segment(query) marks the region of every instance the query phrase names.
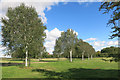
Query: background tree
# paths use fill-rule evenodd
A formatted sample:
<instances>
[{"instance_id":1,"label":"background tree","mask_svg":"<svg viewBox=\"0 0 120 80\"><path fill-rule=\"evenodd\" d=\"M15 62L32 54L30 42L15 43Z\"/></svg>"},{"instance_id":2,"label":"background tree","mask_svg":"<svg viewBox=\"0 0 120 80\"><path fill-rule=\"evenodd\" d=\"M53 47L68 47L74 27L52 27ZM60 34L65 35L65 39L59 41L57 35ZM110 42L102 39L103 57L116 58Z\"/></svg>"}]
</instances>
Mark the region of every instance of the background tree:
<instances>
[{"instance_id":1,"label":"background tree","mask_svg":"<svg viewBox=\"0 0 120 80\"><path fill-rule=\"evenodd\" d=\"M83 49L82 48L83 44L83 40L81 39L79 39L76 44L75 47L76 53L75 51L75 56L78 57L83 57L81 56L82 54Z\"/></svg>"},{"instance_id":2,"label":"background tree","mask_svg":"<svg viewBox=\"0 0 120 80\"><path fill-rule=\"evenodd\" d=\"M110 46L112 47L107 47L102 49L101 52L101 56L108 57L114 57L118 56L118 49L120 48L116 47Z\"/></svg>"},{"instance_id":3,"label":"background tree","mask_svg":"<svg viewBox=\"0 0 120 80\"><path fill-rule=\"evenodd\" d=\"M71 29L69 29L65 32L62 32L61 35L62 36L57 39L59 40L56 40L56 43L54 49L54 55L56 53L60 54L61 53L62 54L63 52L63 55L69 58L70 56L70 62L72 62L72 55L74 54L72 54L74 50L74 46L76 42L77 38L77 36L75 32Z\"/></svg>"},{"instance_id":4,"label":"background tree","mask_svg":"<svg viewBox=\"0 0 120 80\"><path fill-rule=\"evenodd\" d=\"M40 44L44 40L45 36L44 38L45 34L44 31L46 28L41 21L40 17L39 19L38 16L38 15L36 11L33 7L28 7L23 4L21 4L21 5L13 9L12 8L8 8L7 14L5 15L9 18L8 19L4 18L2 18L2 24L3 22L4 26L2 26L2 33L3 41L2 41L4 46L7 46L11 51L12 52L17 52L15 53L19 52L19 49L24 51L22 52L26 54L26 61L25 66L27 66L28 52L29 50L29 56L31 51L31 54L35 49L33 47L33 45L36 43ZM22 48L24 49L21 49Z\"/></svg>"},{"instance_id":5,"label":"background tree","mask_svg":"<svg viewBox=\"0 0 120 80\"><path fill-rule=\"evenodd\" d=\"M64 43L65 49L65 50L70 52L68 52L70 57L70 62L72 62L73 51L74 51L76 40L77 42L77 36L75 32L71 29L68 29L67 32L64 33L64 40L62 40L65 44ZM63 38L62 37L62 39L63 39Z\"/></svg>"},{"instance_id":6,"label":"background tree","mask_svg":"<svg viewBox=\"0 0 120 80\"><path fill-rule=\"evenodd\" d=\"M56 43L54 47L53 55L59 58L57 59L59 60L61 53L62 55L62 50L60 49L62 49L61 45L62 43L61 38L60 36L57 40L56 38Z\"/></svg>"},{"instance_id":7,"label":"background tree","mask_svg":"<svg viewBox=\"0 0 120 80\"><path fill-rule=\"evenodd\" d=\"M101 51L97 51L96 53L96 57L100 57Z\"/></svg>"},{"instance_id":8,"label":"background tree","mask_svg":"<svg viewBox=\"0 0 120 80\"><path fill-rule=\"evenodd\" d=\"M80 38L77 42L75 47L76 53L75 53L78 58L78 56L83 58L81 59L84 60L84 57L88 57L89 60L90 57L90 55L92 60L92 56L95 54L95 50L94 49L89 43L85 42L81 39Z\"/></svg>"}]
</instances>

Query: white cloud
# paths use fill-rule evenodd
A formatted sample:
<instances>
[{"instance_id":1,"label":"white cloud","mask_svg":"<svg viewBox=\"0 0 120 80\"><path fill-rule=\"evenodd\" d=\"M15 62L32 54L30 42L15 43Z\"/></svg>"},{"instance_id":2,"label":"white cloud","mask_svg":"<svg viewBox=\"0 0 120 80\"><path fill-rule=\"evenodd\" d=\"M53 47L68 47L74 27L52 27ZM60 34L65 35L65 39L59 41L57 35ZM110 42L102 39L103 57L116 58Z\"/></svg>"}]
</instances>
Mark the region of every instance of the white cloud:
<instances>
[{"instance_id":1,"label":"white cloud","mask_svg":"<svg viewBox=\"0 0 120 80\"><path fill-rule=\"evenodd\" d=\"M45 29L46 35L46 37L45 42L46 40L45 44L44 44L48 52L51 53L54 51L55 42L57 38L61 36L61 32L64 32L59 30L60 29L55 28L54 29L50 31L46 30ZM74 31L74 34L75 32L77 36L78 34L78 32Z\"/></svg>"},{"instance_id":2,"label":"white cloud","mask_svg":"<svg viewBox=\"0 0 120 80\"><path fill-rule=\"evenodd\" d=\"M54 29L50 31L46 30L45 30L47 37L46 36L46 41L52 41L56 40L56 38L60 37L62 31L60 31L56 28L54 28Z\"/></svg>"},{"instance_id":3,"label":"white cloud","mask_svg":"<svg viewBox=\"0 0 120 80\"><path fill-rule=\"evenodd\" d=\"M113 46L118 47L118 41L101 41L96 38L89 38L85 40L82 41L85 41L92 45L95 49L96 51L100 50L99 51L104 48L107 47Z\"/></svg>"},{"instance_id":4,"label":"white cloud","mask_svg":"<svg viewBox=\"0 0 120 80\"><path fill-rule=\"evenodd\" d=\"M4 16L5 16L6 13L9 6L10 7L15 8L15 7L20 5L20 3L24 3L28 6L32 6L36 8L36 10L38 13L38 15L40 15L43 22L46 23L47 23L47 19L45 14L44 11L47 10L48 11L52 9L51 6L57 5L59 2L64 2L64 4L67 4L69 2L77 2L81 4L83 2L99 2L102 0L1 0L0 3L0 18Z\"/></svg>"},{"instance_id":5,"label":"white cloud","mask_svg":"<svg viewBox=\"0 0 120 80\"><path fill-rule=\"evenodd\" d=\"M53 1L49 2L47 1L45 2L41 0L36 1L34 0L8 0L10 1L6 0L2 0L0 3L1 8L0 9L0 17L5 16L6 13L9 6L10 7L15 8L15 7L20 5L21 3L25 3L25 5L30 6L31 6L35 7L37 12L38 12L38 16L39 14L42 20L42 22L47 23L47 19L45 13L44 12L47 8L47 11L51 10L51 6L57 5L59 1L60 0L56 0L56 3L55 1L51 2Z\"/></svg>"},{"instance_id":6,"label":"white cloud","mask_svg":"<svg viewBox=\"0 0 120 80\"><path fill-rule=\"evenodd\" d=\"M4 57L4 53L3 55L1 51L0 53L0 57Z\"/></svg>"},{"instance_id":7,"label":"white cloud","mask_svg":"<svg viewBox=\"0 0 120 80\"><path fill-rule=\"evenodd\" d=\"M107 45L109 46L112 45L110 46L115 45L117 46L118 45L118 41L110 41L106 43L108 44Z\"/></svg>"},{"instance_id":8,"label":"white cloud","mask_svg":"<svg viewBox=\"0 0 120 80\"><path fill-rule=\"evenodd\" d=\"M83 41L93 41L98 39L96 38L89 38L87 39Z\"/></svg>"},{"instance_id":9,"label":"white cloud","mask_svg":"<svg viewBox=\"0 0 120 80\"><path fill-rule=\"evenodd\" d=\"M2 42L2 38L0 36L0 42Z\"/></svg>"},{"instance_id":10,"label":"white cloud","mask_svg":"<svg viewBox=\"0 0 120 80\"><path fill-rule=\"evenodd\" d=\"M96 41L89 43L94 47L96 51L100 50L106 47L114 46L118 47L118 41Z\"/></svg>"},{"instance_id":11,"label":"white cloud","mask_svg":"<svg viewBox=\"0 0 120 80\"><path fill-rule=\"evenodd\" d=\"M50 31L46 30L45 29L46 34L46 38L45 41L46 41L44 45L45 45L46 48L49 53L52 53L54 49L56 39L61 36L61 32L63 31L61 31L56 28L54 28L54 29Z\"/></svg>"},{"instance_id":12,"label":"white cloud","mask_svg":"<svg viewBox=\"0 0 120 80\"><path fill-rule=\"evenodd\" d=\"M97 47L105 46L105 41L94 41L92 44Z\"/></svg>"},{"instance_id":13,"label":"white cloud","mask_svg":"<svg viewBox=\"0 0 120 80\"><path fill-rule=\"evenodd\" d=\"M0 57L4 57L3 50L7 49L5 48L7 47L3 47L0 43Z\"/></svg>"}]
</instances>

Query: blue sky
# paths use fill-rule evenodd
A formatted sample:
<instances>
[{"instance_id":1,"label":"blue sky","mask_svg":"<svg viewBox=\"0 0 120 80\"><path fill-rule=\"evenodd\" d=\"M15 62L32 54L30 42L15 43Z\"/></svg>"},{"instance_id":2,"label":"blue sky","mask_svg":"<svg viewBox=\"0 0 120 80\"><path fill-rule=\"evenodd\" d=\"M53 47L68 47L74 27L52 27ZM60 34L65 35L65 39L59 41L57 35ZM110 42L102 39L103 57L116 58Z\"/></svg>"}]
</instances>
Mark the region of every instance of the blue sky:
<instances>
[{"instance_id":1,"label":"blue sky","mask_svg":"<svg viewBox=\"0 0 120 80\"><path fill-rule=\"evenodd\" d=\"M55 6L54 5L50 11L46 11L46 16L48 20L46 26L47 24L47 29L50 30L54 29L55 27L59 29L60 30L68 30L66 29L70 28L74 30L79 33L79 38L86 39L90 37L93 37L98 38L102 40L108 40L109 34L110 36L110 31L111 31L110 27L106 27L106 24L108 20L110 17L110 15L106 14L108 15L103 15L99 10L100 3L95 2L91 3L86 3L80 4L76 2L71 2L73 3L69 3L65 5L63 3L59 3L59 5Z\"/></svg>"},{"instance_id":2,"label":"blue sky","mask_svg":"<svg viewBox=\"0 0 120 80\"><path fill-rule=\"evenodd\" d=\"M101 3L99 2L86 3L86 2L81 4L76 2L72 2L71 4L71 2L66 4L62 3L59 3L59 5L55 6L54 5L50 11L46 11L46 16L48 20L46 26L47 24L47 29L50 30L54 29L55 27L61 31L65 31L69 28L70 28L76 31L77 33L78 31L78 38L80 38L86 41L86 39L92 38L96 38L96 40L92 40L86 42L88 42L92 45L93 45L96 51L108 46L113 46L114 44L113 40L114 41L118 40L116 39L108 39L111 34L111 27L107 27L107 25L106 25L109 19L110 19L110 14L112 13L106 14L101 14L104 12L100 12L99 9Z\"/></svg>"},{"instance_id":3,"label":"blue sky","mask_svg":"<svg viewBox=\"0 0 120 80\"><path fill-rule=\"evenodd\" d=\"M29 3L27 4L31 5L36 8L36 10L44 23L47 27L47 30L45 31L47 35L46 42L45 41L45 46L48 52L51 53L54 49L55 41L59 36L60 38L61 31L66 31L67 29L71 29L76 30L74 31L78 33L78 38L82 39L87 42L91 44L95 49L96 51L106 47L113 46L117 46L117 38L110 40L112 39L108 39L111 34L111 27L106 27L106 25L109 19L110 19L110 14L112 13L106 14L101 14L103 13L99 11L99 8L101 3L99 2L69 2L65 3L61 2L54 3L50 2L52 3ZM7 6L2 6L4 10L3 10L2 14L5 14L9 6L6 7ZM10 5L12 7L14 7L19 6L16 4L13 6L14 5ZM9 5L8 3L7 4Z\"/></svg>"}]
</instances>

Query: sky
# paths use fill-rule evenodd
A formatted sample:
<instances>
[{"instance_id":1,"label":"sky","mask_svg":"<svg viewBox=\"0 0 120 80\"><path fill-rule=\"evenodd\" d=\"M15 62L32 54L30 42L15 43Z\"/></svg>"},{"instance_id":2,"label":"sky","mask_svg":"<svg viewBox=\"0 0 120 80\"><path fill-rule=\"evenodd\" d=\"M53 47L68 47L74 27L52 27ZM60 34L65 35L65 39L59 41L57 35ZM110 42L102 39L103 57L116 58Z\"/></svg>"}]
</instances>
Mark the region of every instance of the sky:
<instances>
[{"instance_id":1,"label":"sky","mask_svg":"<svg viewBox=\"0 0 120 80\"><path fill-rule=\"evenodd\" d=\"M36 2L33 0L29 0L28 2L23 0L23 1L27 6L31 6L31 5L36 8L37 13L38 11L39 18L41 18L43 23L47 26L47 29L45 30L47 37L45 40L45 41L44 45L49 53L52 54L52 53L54 49L55 41L60 35L62 31L66 31L68 29L72 29L78 34L78 38L83 40L87 42L93 46L94 47L96 51L100 50L106 47L115 46L119 45L118 44L118 42L117 38L113 39L108 39L111 34L111 30L112 31L111 27L107 27L107 23L110 18L111 11L109 14L102 14L102 10L100 13L99 8L102 2L97 2L93 0L95 2L93 2L90 0L86 2L85 0L83 1L75 0L77 1L71 2L66 2L63 0L51 0L51 2ZM6 0L0 2L0 6L2 6L2 8L0 10L0 17L6 17L5 15L8 7L12 7L13 8L19 5L22 1L20 3L19 0L14 0L10 2L6 2L8 1ZM2 50L6 48L1 45L1 40L2 38L0 34L0 56L3 56L3 54ZM1 23L0 21L0 25L4 25ZM0 31L1 34L1 30ZM0 28L1 29L1 26Z\"/></svg>"}]
</instances>

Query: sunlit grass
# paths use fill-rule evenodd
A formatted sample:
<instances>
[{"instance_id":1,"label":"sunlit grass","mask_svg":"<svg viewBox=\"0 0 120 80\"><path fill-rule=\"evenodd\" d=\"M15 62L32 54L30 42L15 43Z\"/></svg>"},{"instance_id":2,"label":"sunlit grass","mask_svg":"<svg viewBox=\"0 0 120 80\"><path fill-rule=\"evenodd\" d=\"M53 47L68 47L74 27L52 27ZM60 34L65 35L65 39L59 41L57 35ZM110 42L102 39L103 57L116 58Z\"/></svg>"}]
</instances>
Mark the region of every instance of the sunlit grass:
<instances>
[{"instance_id":1,"label":"sunlit grass","mask_svg":"<svg viewBox=\"0 0 120 80\"><path fill-rule=\"evenodd\" d=\"M81 59L73 59L73 63L69 62L69 60L64 58L65 59L60 59L59 62L57 58L51 59L53 58L48 58L44 59L41 60L45 61L50 61L46 63L33 63L34 61L38 62L38 59L31 59L32 63L31 61L31 66L29 67L24 67L24 64L21 68L21 66L5 66L1 68L3 69L2 72L3 72L2 77L5 78L52 78L50 77L55 78L70 78L68 77L73 78L94 78L92 77L97 78L117 78L118 76L118 71L117 73L118 67L118 63L113 61L113 62L106 61L102 60L103 58L94 58L89 60L86 57L86 59L82 61ZM16 62L18 61L13 61L7 60L10 62ZM105 59L110 59L108 58L104 58ZM19 61L17 62L22 62L20 61ZM7 61L6 59L5 61ZM4 60L3 61L4 63Z\"/></svg>"}]
</instances>

